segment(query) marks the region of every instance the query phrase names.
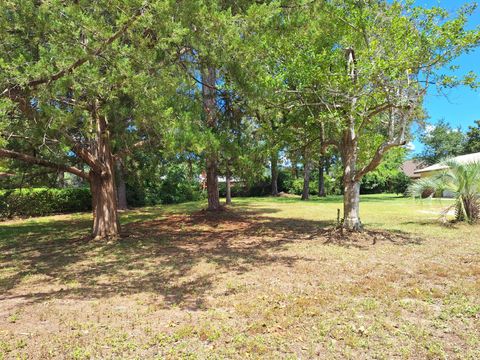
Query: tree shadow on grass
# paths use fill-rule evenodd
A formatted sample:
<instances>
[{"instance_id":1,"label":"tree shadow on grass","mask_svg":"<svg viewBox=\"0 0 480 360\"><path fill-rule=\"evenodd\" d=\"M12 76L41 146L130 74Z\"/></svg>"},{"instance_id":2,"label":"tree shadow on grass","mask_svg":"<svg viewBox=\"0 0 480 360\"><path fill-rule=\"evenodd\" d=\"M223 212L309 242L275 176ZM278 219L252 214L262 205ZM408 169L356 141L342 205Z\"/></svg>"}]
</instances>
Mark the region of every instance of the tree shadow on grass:
<instances>
[{"instance_id":1,"label":"tree shadow on grass","mask_svg":"<svg viewBox=\"0 0 480 360\"><path fill-rule=\"evenodd\" d=\"M412 221L402 222L401 225L406 225L427 226L431 226L439 228L444 228L457 229L458 227L458 222L457 222L453 220L449 220L445 221L442 217L437 218L439 219L430 220Z\"/></svg>"},{"instance_id":2,"label":"tree shadow on grass","mask_svg":"<svg viewBox=\"0 0 480 360\"><path fill-rule=\"evenodd\" d=\"M340 229L331 228L329 229L323 229L323 237L326 239L324 243L340 246L347 248L355 248L363 250L369 250L370 248L378 243L386 243L398 246L413 245L419 245L424 242L421 238L403 232L399 230L389 230L391 231L365 229L361 232L353 232L343 231Z\"/></svg>"},{"instance_id":3,"label":"tree shadow on grass","mask_svg":"<svg viewBox=\"0 0 480 360\"><path fill-rule=\"evenodd\" d=\"M166 307L173 305L195 310L203 307L207 297L218 283L219 277L248 272L255 268L277 265L291 267L298 261L319 261L287 252L288 245L295 242L316 241L350 247L367 248L364 243L350 239L346 242L332 232L332 223L299 219L286 219L264 216L277 210L272 209L259 212L235 209L229 209L219 213L200 211L189 215L176 214L155 220L133 222L125 225L121 239L112 243L88 241L86 237L77 235L85 232L87 220L63 221L28 225L18 224L11 229L12 239L0 243L0 262L4 267L18 269L9 275L0 277L0 301L18 298L25 302L40 302L50 299L66 298L75 299L102 299L120 295L128 295L146 292L155 294ZM378 232L378 241L392 241L400 245L408 243L406 235L403 242ZM36 275L40 280L25 285L25 277Z\"/></svg>"}]
</instances>

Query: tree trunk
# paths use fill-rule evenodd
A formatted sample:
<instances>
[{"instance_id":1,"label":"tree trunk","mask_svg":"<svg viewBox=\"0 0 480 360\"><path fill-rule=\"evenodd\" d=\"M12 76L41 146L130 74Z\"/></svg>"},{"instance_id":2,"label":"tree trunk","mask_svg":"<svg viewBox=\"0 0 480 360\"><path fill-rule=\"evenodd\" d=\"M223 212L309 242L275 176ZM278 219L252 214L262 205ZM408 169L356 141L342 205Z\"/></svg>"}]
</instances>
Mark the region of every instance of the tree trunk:
<instances>
[{"instance_id":1,"label":"tree trunk","mask_svg":"<svg viewBox=\"0 0 480 360\"><path fill-rule=\"evenodd\" d=\"M344 185L344 228L351 231L362 231L362 225L360 219L359 210L360 196L360 182L347 181Z\"/></svg>"},{"instance_id":2,"label":"tree trunk","mask_svg":"<svg viewBox=\"0 0 480 360\"><path fill-rule=\"evenodd\" d=\"M117 199L118 209L121 210L127 210L128 208L126 192L126 186L124 170L122 162L119 158L115 161L116 173L116 185Z\"/></svg>"},{"instance_id":3,"label":"tree trunk","mask_svg":"<svg viewBox=\"0 0 480 360\"><path fill-rule=\"evenodd\" d=\"M231 205L232 201L231 196L231 175L228 167L227 165L226 176L226 203L227 205Z\"/></svg>"},{"instance_id":4,"label":"tree trunk","mask_svg":"<svg viewBox=\"0 0 480 360\"><path fill-rule=\"evenodd\" d=\"M58 187L63 188L65 187L65 173L63 171L59 171L58 174L57 179L58 183Z\"/></svg>"},{"instance_id":5,"label":"tree trunk","mask_svg":"<svg viewBox=\"0 0 480 360\"><path fill-rule=\"evenodd\" d=\"M90 186L92 195L93 225L92 235L94 239L106 239L118 237L120 229L117 215L115 189L113 174L109 174L99 175L91 171L90 176Z\"/></svg>"},{"instance_id":6,"label":"tree trunk","mask_svg":"<svg viewBox=\"0 0 480 360\"><path fill-rule=\"evenodd\" d=\"M188 168L188 180L191 182L193 182L194 178L193 169L193 164L192 159L188 158L187 160Z\"/></svg>"},{"instance_id":7,"label":"tree trunk","mask_svg":"<svg viewBox=\"0 0 480 360\"><path fill-rule=\"evenodd\" d=\"M276 150L272 152L271 157L271 194L274 196L278 196L278 150L277 152Z\"/></svg>"},{"instance_id":8,"label":"tree trunk","mask_svg":"<svg viewBox=\"0 0 480 360\"><path fill-rule=\"evenodd\" d=\"M96 141L92 148L92 152L101 166L90 171L89 176L90 186L92 195L93 223L92 235L94 239L104 239L115 238L119 237L120 227L117 211L117 205L114 166L113 156L111 152L110 143L110 135L108 130L106 117L98 113L98 105L97 103L94 113L96 124Z\"/></svg>"},{"instance_id":9,"label":"tree trunk","mask_svg":"<svg viewBox=\"0 0 480 360\"><path fill-rule=\"evenodd\" d=\"M309 198L309 190L310 178L310 174L311 168L310 170L310 165L309 161L306 160L304 164L304 173L303 190L301 200L308 200Z\"/></svg>"},{"instance_id":10,"label":"tree trunk","mask_svg":"<svg viewBox=\"0 0 480 360\"><path fill-rule=\"evenodd\" d=\"M319 173L318 192L318 196L321 197L326 197L325 184L324 173L325 169L324 164L324 159L325 158L321 157L319 163Z\"/></svg>"},{"instance_id":11,"label":"tree trunk","mask_svg":"<svg viewBox=\"0 0 480 360\"><path fill-rule=\"evenodd\" d=\"M354 120L350 119L348 128L344 132L341 147L342 159L344 170L343 174L344 190L344 221L343 226L346 230L355 231L362 231L362 225L359 214L360 192L360 179L356 179L357 153L357 140L355 135Z\"/></svg>"},{"instance_id":12,"label":"tree trunk","mask_svg":"<svg viewBox=\"0 0 480 360\"><path fill-rule=\"evenodd\" d=\"M216 70L212 67L208 67L202 70L202 92L204 116L207 127L213 130L217 128L216 89ZM206 164L206 171L207 181L206 179L208 202L208 209L213 211L221 209L218 185L218 162L217 149L211 147L207 149Z\"/></svg>"},{"instance_id":13,"label":"tree trunk","mask_svg":"<svg viewBox=\"0 0 480 360\"><path fill-rule=\"evenodd\" d=\"M207 163L206 168L206 177L207 175L206 182L207 190L208 206L208 210L218 210L221 208L219 195L218 180L218 168L217 159L215 158L208 157L206 163Z\"/></svg>"}]
</instances>

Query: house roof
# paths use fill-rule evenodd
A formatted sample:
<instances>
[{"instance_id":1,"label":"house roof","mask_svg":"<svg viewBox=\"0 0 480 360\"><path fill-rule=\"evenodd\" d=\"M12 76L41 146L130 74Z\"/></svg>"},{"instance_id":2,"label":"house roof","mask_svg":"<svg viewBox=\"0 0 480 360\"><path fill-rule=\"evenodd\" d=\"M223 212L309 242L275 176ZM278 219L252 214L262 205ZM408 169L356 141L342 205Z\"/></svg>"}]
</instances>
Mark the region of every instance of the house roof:
<instances>
[{"instance_id":1,"label":"house roof","mask_svg":"<svg viewBox=\"0 0 480 360\"><path fill-rule=\"evenodd\" d=\"M420 177L420 175L416 175L415 172L418 168L422 166L422 162L417 160L406 160L400 167L404 174L411 178L416 178Z\"/></svg>"},{"instance_id":2,"label":"house roof","mask_svg":"<svg viewBox=\"0 0 480 360\"><path fill-rule=\"evenodd\" d=\"M478 162L480 163L480 152L476 153L475 153L458 156L451 159L461 164L469 164L473 163ZM438 163L428 167L414 171L415 174L419 174L419 173L435 171L447 169L449 167L448 166L442 163Z\"/></svg>"}]
</instances>

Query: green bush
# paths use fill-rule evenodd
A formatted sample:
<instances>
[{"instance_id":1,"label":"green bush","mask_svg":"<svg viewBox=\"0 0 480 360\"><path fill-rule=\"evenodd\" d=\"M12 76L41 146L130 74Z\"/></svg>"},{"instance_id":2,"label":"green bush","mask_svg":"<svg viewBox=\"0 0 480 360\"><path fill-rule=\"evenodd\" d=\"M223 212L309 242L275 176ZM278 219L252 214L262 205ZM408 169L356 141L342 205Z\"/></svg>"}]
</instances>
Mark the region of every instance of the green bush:
<instances>
[{"instance_id":1,"label":"green bush","mask_svg":"<svg viewBox=\"0 0 480 360\"><path fill-rule=\"evenodd\" d=\"M291 186L288 191L291 194L301 195L303 191L303 178L298 178L300 179L295 179L291 181ZM330 195L336 194L335 189L335 179L334 179L328 175L324 175L324 181L326 193ZM318 195L318 180L311 180L309 186L309 195Z\"/></svg>"},{"instance_id":2,"label":"green bush","mask_svg":"<svg viewBox=\"0 0 480 360\"><path fill-rule=\"evenodd\" d=\"M291 182L291 186L288 192L292 194L301 195L303 192L303 182L304 184L303 178L298 178L300 179L296 179ZM312 195L318 195L318 181L316 180L310 180L309 187L309 194Z\"/></svg>"},{"instance_id":3,"label":"green bush","mask_svg":"<svg viewBox=\"0 0 480 360\"><path fill-rule=\"evenodd\" d=\"M266 178L259 179L251 184L247 182L243 181L236 183L232 183L231 192L232 197L240 197L263 196L267 196L271 194L271 181L269 177L264 177ZM226 183L222 181L219 185L219 193L221 197L226 197Z\"/></svg>"},{"instance_id":4,"label":"green bush","mask_svg":"<svg viewBox=\"0 0 480 360\"><path fill-rule=\"evenodd\" d=\"M386 176L377 172L373 172L368 174L363 177L361 184L361 194L384 193L389 193L404 194L411 182L411 179L402 172L400 171L393 171Z\"/></svg>"},{"instance_id":5,"label":"green bush","mask_svg":"<svg viewBox=\"0 0 480 360\"><path fill-rule=\"evenodd\" d=\"M137 181L127 182L127 201L129 206L135 207L148 205L169 204L180 203L190 201L200 200L204 195L199 181L195 179L189 179L187 175L187 170L184 166L174 165L169 167L164 175L156 178L152 177L147 177L144 179L135 179Z\"/></svg>"},{"instance_id":6,"label":"green bush","mask_svg":"<svg viewBox=\"0 0 480 360\"><path fill-rule=\"evenodd\" d=\"M91 196L89 188L69 188L65 189L45 188L29 188L25 189L16 189L0 191L0 219L5 219L17 216L42 216L57 213L67 213L85 211L91 210Z\"/></svg>"},{"instance_id":7,"label":"green bush","mask_svg":"<svg viewBox=\"0 0 480 360\"><path fill-rule=\"evenodd\" d=\"M412 182L412 179L410 178L402 172L399 172L392 180L392 186L391 191L397 194L405 194L408 188Z\"/></svg>"},{"instance_id":8,"label":"green bush","mask_svg":"<svg viewBox=\"0 0 480 360\"><path fill-rule=\"evenodd\" d=\"M300 179L295 179L291 181L291 185L289 191L288 191L290 194L301 195L303 191L303 179L298 178Z\"/></svg>"},{"instance_id":9,"label":"green bush","mask_svg":"<svg viewBox=\"0 0 480 360\"><path fill-rule=\"evenodd\" d=\"M167 178L162 184L160 188L161 189L160 196L161 202L164 204L182 203L183 202L199 200L203 196L199 186L198 182L191 182L184 179L179 179L178 183L174 178Z\"/></svg>"},{"instance_id":10,"label":"green bush","mask_svg":"<svg viewBox=\"0 0 480 360\"><path fill-rule=\"evenodd\" d=\"M281 169L279 171L277 183L279 193L280 192L289 192L290 188L292 187L292 183L294 180L294 178L290 170Z\"/></svg>"}]
</instances>

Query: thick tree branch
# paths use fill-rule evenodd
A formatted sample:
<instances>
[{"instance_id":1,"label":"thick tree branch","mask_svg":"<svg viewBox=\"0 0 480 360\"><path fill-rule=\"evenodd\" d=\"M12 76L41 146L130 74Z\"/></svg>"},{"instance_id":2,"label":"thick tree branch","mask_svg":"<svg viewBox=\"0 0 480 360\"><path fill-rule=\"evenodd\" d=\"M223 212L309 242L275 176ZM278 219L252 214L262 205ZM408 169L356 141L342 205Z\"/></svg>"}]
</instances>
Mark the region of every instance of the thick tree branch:
<instances>
[{"instance_id":1,"label":"thick tree branch","mask_svg":"<svg viewBox=\"0 0 480 360\"><path fill-rule=\"evenodd\" d=\"M73 151L79 157L96 173L101 174L103 170L103 166L95 157L92 153L85 148L77 141L71 136L65 132L62 132L62 134L70 144Z\"/></svg>"},{"instance_id":2,"label":"thick tree branch","mask_svg":"<svg viewBox=\"0 0 480 360\"><path fill-rule=\"evenodd\" d=\"M366 115L366 119L370 119L374 116L395 106L389 102L387 102L382 104L381 104L369 110L368 114Z\"/></svg>"},{"instance_id":3,"label":"thick tree branch","mask_svg":"<svg viewBox=\"0 0 480 360\"><path fill-rule=\"evenodd\" d=\"M54 169L71 173L80 177L88 180L89 178L88 174L81 170L75 167L56 163L43 159L28 155L5 149L0 149L0 158L7 158L19 160L27 163L41 166L48 167Z\"/></svg>"},{"instance_id":4,"label":"thick tree branch","mask_svg":"<svg viewBox=\"0 0 480 360\"><path fill-rule=\"evenodd\" d=\"M369 172L375 170L381 162L386 152L393 147L402 146L406 144L405 139L400 141L386 142L380 145L377 149L372 159L369 164L364 167L357 172L354 177L354 181L360 181L363 176Z\"/></svg>"},{"instance_id":5,"label":"thick tree branch","mask_svg":"<svg viewBox=\"0 0 480 360\"><path fill-rule=\"evenodd\" d=\"M99 174L103 172L104 168L102 164L87 150L84 148L79 144L73 144L72 147L73 151L89 166L90 166L93 171Z\"/></svg>"},{"instance_id":6,"label":"thick tree branch","mask_svg":"<svg viewBox=\"0 0 480 360\"><path fill-rule=\"evenodd\" d=\"M323 155L325 154L329 147L334 147L338 149L339 144L338 143L338 142L331 140L327 141L322 141L321 146L321 154Z\"/></svg>"},{"instance_id":7,"label":"thick tree branch","mask_svg":"<svg viewBox=\"0 0 480 360\"><path fill-rule=\"evenodd\" d=\"M115 160L123 158L126 155L131 152L131 149L134 149L142 147L148 143L149 143L149 140L142 140L135 143L129 147L121 150L119 151L115 154L113 154L113 156Z\"/></svg>"}]
</instances>

